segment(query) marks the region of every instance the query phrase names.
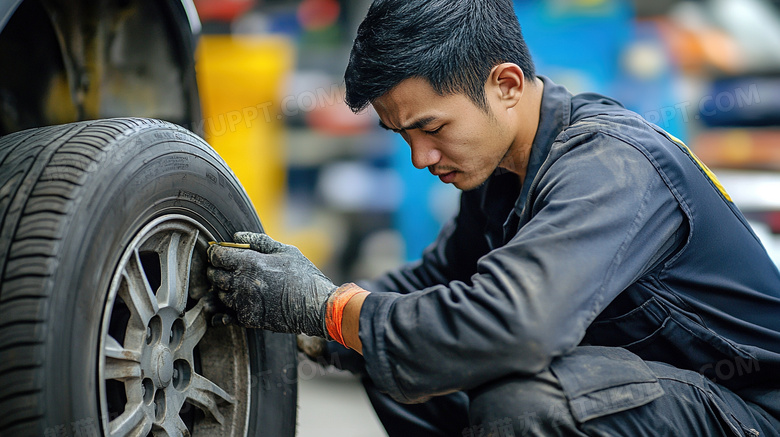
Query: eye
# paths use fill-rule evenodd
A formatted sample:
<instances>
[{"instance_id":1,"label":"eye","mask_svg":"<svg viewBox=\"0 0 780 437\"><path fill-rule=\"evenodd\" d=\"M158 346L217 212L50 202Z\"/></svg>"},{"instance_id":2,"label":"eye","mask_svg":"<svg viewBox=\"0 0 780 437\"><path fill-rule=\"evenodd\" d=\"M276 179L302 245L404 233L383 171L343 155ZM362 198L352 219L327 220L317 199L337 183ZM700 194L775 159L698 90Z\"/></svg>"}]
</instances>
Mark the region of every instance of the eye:
<instances>
[{"instance_id":1,"label":"eye","mask_svg":"<svg viewBox=\"0 0 780 437\"><path fill-rule=\"evenodd\" d=\"M445 126L443 125L442 125L434 130L427 131L429 130L423 130L423 132L429 135L435 135L439 133L442 129Z\"/></svg>"}]
</instances>

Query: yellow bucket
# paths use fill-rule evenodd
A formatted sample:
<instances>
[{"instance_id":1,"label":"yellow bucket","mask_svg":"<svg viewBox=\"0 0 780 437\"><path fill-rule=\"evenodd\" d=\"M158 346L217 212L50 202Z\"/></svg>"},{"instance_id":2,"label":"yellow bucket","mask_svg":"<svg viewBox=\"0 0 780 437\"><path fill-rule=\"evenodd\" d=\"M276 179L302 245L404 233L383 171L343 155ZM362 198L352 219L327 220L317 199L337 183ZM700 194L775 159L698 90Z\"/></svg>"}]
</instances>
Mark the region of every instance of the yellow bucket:
<instances>
[{"instance_id":1,"label":"yellow bucket","mask_svg":"<svg viewBox=\"0 0 780 437\"><path fill-rule=\"evenodd\" d=\"M200 39L197 52L197 74L204 119L203 127L207 141L225 159L245 188L259 215L267 232L271 234L281 230L285 183L284 142L284 125L280 109L280 104L285 89L284 82L291 74L294 61L294 46L284 37L254 36L203 35Z\"/></svg>"}]
</instances>

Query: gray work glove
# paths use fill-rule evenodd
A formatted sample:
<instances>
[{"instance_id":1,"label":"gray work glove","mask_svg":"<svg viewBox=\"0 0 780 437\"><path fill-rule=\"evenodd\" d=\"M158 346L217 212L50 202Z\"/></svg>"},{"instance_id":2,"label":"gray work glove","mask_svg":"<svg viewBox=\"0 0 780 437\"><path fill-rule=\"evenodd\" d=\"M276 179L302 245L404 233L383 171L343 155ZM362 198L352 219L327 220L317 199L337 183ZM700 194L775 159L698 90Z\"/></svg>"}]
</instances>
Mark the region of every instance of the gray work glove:
<instances>
[{"instance_id":1,"label":"gray work glove","mask_svg":"<svg viewBox=\"0 0 780 437\"><path fill-rule=\"evenodd\" d=\"M296 337L298 349L307 357L315 362L323 359L327 351L327 342L324 338L316 337L312 337L304 334L300 334Z\"/></svg>"},{"instance_id":2,"label":"gray work glove","mask_svg":"<svg viewBox=\"0 0 780 437\"><path fill-rule=\"evenodd\" d=\"M207 268L207 275L222 301L236 312L239 323L247 327L260 328L276 332L293 333L302 333L312 336L328 338L325 324L326 306L329 296L338 288L312 264L296 247L280 243L263 234L244 232L234 234L234 242L249 244L251 249L234 248L211 245L208 250L209 260L213 267Z\"/></svg>"}]
</instances>

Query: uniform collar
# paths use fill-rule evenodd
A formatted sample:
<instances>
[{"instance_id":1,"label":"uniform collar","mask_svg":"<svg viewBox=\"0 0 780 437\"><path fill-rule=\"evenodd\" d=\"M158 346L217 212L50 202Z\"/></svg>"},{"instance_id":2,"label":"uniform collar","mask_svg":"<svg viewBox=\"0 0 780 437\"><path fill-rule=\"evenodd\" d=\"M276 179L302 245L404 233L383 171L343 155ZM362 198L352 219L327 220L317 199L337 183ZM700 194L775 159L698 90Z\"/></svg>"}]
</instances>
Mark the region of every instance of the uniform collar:
<instances>
[{"instance_id":1,"label":"uniform collar","mask_svg":"<svg viewBox=\"0 0 780 437\"><path fill-rule=\"evenodd\" d=\"M563 86L556 84L548 78L543 76L538 76L544 85L540 111L540 118L536 134L532 145L525 177L523 181L520 195L517 199L514 209L517 214L521 212L525 204L530 188L542 165L549 155L552 145L559 134L570 124L571 110L571 100L572 94Z\"/></svg>"},{"instance_id":2,"label":"uniform collar","mask_svg":"<svg viewBox=\"0 0 780 437\"><path fill-rule=\"evenodd\" d=\"M540 116L536 134L532 144L526 174L519 189L517 175L500 168L489 178L482 192L481 209L486 212L487 229L503 229L503 235L489 234L487 238L491 247L497 247L505 243L515 235L531 187L545 161L549 155L556 138L571 123L571 102L572 96L566 88L555 83L543 76L538 77L544 84L540 112Z\"/></svg>"}]
</instances>

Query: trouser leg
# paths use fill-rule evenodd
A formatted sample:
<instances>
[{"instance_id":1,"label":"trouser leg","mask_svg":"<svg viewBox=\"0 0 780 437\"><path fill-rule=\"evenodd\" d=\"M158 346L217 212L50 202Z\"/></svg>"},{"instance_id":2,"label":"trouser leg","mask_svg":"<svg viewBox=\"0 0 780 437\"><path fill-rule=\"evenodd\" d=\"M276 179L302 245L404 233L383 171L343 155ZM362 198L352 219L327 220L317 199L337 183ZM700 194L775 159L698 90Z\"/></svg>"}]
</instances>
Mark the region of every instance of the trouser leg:
<instances>
[{"instance_id":1,"label":"trouser leg","mask_svg":"<svg viewBox=\"0 0 780 437\"><path fill-rule=\"evenodd\" d=\"M378 417L390 437L432 437L461 436L461 430L468 426L468 398L465 393L459 392L448 395L433 398L427 402L419 404L402 404L395 401L387 395L379 391L370 379L365 370L363 357L354 351L343 347L335 342L329 342L324 365L333 365L340 369L349 371L361 377L367 395Z\"/></svg>"},{"instance_id":2,"label":"trouser leg","mask_svg":"<svg viewBox=\"0 0 780 437\"><path fill-rule=\"evenodd\" d=\"M471 425L460 433L464 437L563 436L586 436L579 429L570 412L567 399L557 379L550 371L546 370L532 378L518 377L511 377L496 381L470 393L469 414Z\"/></svg>"},{"instance_id":3,"label":"trouser leg","mask_svg":"<svg viewBox=\"0 0 780 437\"><path fill-rule=\"evenodd\" d=\"M470 392L470 426L463 431L462 436L486 437L533 436L726 436L777 436L780 424L758 407L745 401L732 392L691 371L683 370L661 363L646 363L626 350L614 348L579 348L572 354L555 360L550 368L533 377L511 377L493 382Z\"/></svg>"},{"instance_id":4,"label":"trouser leg","mask_svg":"<svg viewBox=\"0 0 780 437\"><path fill-rule=\"evenodd\" d=\"M344 365L351 362L346 355L339 360L343 367L362 375L367 393L377 414L391 437L400 436L510 437L515 436L720 436L780 437L780 422L756 405L746 401L727 389L708 380L698 373L655 362L646 362L622 348L582 347L568 355L554 360L550 368L532 377L512 376L491 382L466 394L461 392L442 397L436 397L423 404L407 405L398 403L379 391L361 370L362 358L356 354L355 366ZM766 402L780 404L780 394L763 394ZM345 350L330 351L340 356Z\"/></svg>"},{"instance_id":5,"label":"trouser leg","mask_svg":"<svg viewBox=\"0 0 780 437\"><path fill-rule=\"evenodd\" d=\"M365 377L363 381L366 392L376 413L390 437L437 437L460 436L463 429L468 426L468 396L461 391L444 396L435 397L423 403L415 404L402 404L395 401L385 394L378 391L369 378Z\"/></svg>"}]
</instances>

